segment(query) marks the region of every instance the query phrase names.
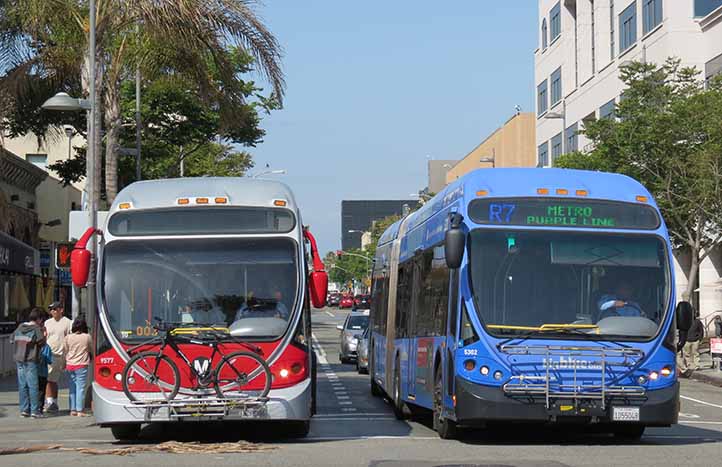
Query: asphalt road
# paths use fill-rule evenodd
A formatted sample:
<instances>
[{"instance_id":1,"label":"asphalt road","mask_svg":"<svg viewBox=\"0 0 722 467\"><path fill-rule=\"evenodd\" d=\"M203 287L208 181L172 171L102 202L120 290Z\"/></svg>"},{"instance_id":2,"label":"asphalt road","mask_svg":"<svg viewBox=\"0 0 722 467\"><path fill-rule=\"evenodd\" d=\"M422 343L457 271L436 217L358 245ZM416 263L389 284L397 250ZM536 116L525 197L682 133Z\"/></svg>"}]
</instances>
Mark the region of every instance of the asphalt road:
<instances>
[{"instance_id":1,"label":"asphalt road","mask_svg":"<svg viewBox=\"0 0 722 467\"><path fill-rule=\"evenodd\" d=\"M557 429L519 428L503 433L469 432L459 441L440 440L430 427L430 418L411 421L395 421L390 408L382 399L370 397L368 376L356 374L354 365L338 363L338 325L347 313L336 310L314 311L314 344L320 361L318 415L313 419L310 436L302 440L287 440L276 426L259 424L233 425L189 423L182 427L151 426L143 430L140 446L148 446L166 440L217 442L247 439L273 449L264 452L236 454L186 454L140 453L127 456L97 456L73 452L43 451L35 453L0 456L0 465L135 465L154 466L245 465L372 466L387 467L459 465L547 466L586 465L604 466L613 465L643 466L670 465L722 465L722 389L692 381L683 381L681 423L673 427L648 429L641 442L623 445L608 435L586 433L578 428ZM67 447L87 447L106 449L126 446L114 442L109 430L92 426L92 419L80 419L63 416L40 421L19 419L8 393L0 393L0 449L22 446L57 443Z\"/></svg>"}]
</instances>

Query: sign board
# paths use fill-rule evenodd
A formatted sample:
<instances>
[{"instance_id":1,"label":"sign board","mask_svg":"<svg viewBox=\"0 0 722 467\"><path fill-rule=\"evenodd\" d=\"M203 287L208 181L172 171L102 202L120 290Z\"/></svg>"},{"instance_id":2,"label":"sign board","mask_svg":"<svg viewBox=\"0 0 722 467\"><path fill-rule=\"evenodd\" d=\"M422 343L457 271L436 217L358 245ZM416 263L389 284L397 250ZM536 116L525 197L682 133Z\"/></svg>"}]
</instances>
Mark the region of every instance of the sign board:
<instances>
[{"instance_id":1,"label":"sign board","mask_svg":"<svg viewBox=\"0 0 722 467\"><path fill-rule=\"evenodd\" d=\"M71 274L69 270L59 269L57 271L58 284L61 286L71 286L72 284L72 279Z\"/></svg>"},{"instance_id":2,"label":"sign board","mask_svg":"<svg viewBox=\"0 0 722 467\"><path fill-rule=\"evenodd\" d=\"M40 257L39 252L30 246L10 236L0 232L0 270L35 275L39 274L39 267Z\"/></svg>"},{"instance_id":3,"label":"sign board","mask_svg":"<svg viewBox=\"0 0 722 467\"><path fill-rule=\"evenodd\" d=\"M710 338L710 350L712 354L717 354L722 355L722 338Z\"/></svg>"},{"instance_id":4,"label":"sign board","mask_svg":"<svg viewBox=\"0 0 722 467\"><path fill-rule=\"evenodd\" d=\"M74 247L74 243L67 242L63 242L56 245L55 254L55 262L56 268L61 269L70 269L70 260L72 251Z\"/></svg>"}]
</instances>

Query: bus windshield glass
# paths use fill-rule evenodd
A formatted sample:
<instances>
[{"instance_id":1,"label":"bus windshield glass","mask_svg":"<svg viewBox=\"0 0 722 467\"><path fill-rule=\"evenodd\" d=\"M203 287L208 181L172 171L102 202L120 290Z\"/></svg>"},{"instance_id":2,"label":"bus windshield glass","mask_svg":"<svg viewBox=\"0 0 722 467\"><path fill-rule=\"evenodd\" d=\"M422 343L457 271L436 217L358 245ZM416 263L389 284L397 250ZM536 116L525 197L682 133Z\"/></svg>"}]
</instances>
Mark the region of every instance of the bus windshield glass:
<instances>
[{"instance_id":1,"label":"bus windshield glass","mask_svg":"<svg viewBox=\"0 0 722 467\"><path fill-rule=\"evenodd\" d=\"M147 241L112 241L104 249L103 286L105 309L112 328L122 341L146 338L153 333L152 326L157 318L184 326L210 326L226 328L231 335L253 338L274 338L284 334L293 310L298 288L298 261L295 243L288 239L167 239Z\"/></svg>"},{"instance_id":2,"label":"bus windshield glass","mask_svg":"<svg viewBox=\"0 0 722 467\"><path fill-rule=\"evenodd\" d=\"M469 248L471 277L477 310L481 321L491 335L572 334L576 337L648 339L656 335L665 315L670 295L670 276L665 244L655 236L638 236L607 234L476 229L470 233Z\"/></svg>"}]
</instances>

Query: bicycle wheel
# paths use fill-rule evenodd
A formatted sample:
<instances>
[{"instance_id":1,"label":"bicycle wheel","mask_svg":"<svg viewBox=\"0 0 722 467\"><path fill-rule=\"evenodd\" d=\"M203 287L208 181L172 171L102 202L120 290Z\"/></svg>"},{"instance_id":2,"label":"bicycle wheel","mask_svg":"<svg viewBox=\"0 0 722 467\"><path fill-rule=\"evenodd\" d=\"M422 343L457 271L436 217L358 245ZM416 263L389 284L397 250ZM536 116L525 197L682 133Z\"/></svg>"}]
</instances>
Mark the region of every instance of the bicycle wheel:
<instances>
[{"instance_id":1,"label":"bicycle wheel","mask_svg":"<svg viewBox=\"0 0 722 467\"><path fill-rule=\"evenodd\" d=\"M170 401L176 396L180 387L180 376L178 368L170 358L160 353L149 351L139 353L130 359L125 365L122 376L122 383L124 392L131 401L141 402Z\"/></svg>"},{"instance_id":2,"label":"bicycle wheel","mask_svg":"<svg viewBox=\"0 0 722 467\"><path fill-rule=\"evenodd\" d=\"M219 398L228 399L251 397L265 397L269 393L272 380L272 375L269 367L263 359L254 353L239 351L224 356L216 368L215 375L215 389Z\"/></svg>"}]
</instances>

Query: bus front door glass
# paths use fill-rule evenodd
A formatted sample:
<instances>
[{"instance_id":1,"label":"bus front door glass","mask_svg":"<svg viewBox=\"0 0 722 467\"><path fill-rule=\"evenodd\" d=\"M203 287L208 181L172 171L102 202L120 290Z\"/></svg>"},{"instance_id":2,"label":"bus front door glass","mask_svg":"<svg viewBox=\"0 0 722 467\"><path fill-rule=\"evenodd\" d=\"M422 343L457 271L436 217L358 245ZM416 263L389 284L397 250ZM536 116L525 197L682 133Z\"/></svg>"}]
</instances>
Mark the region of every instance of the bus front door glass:
<instances>
[{"instance_id":1,"label":"bus front door glass","mask_svg":"<svg viewBox=\"0 0 722 467\"><path fill-rule=\"evenodd\" d=\"M156 318L189 326L206 325L227 328L232 335L253 338L274 338L284 334L293 310L297 292L297 255L295 245L292 241L284 239L249 240L245 239L166 239L162 240L123 240L110 242L105 247L103 285L105 307L112 329L121 340L133 340L150 335Z\"/></svg>"},{"instance_id":2,"label":"bus front door glass","mask_svg":"<svg viewBox=\"0 0 722 467\"><path fill-rule=\"evenodd\" d=\"M475 302L480 320L492 335L544 334L555 335L572 334L576 337L648 339L656 335L665 315L670 293L670 275L664 243L658 237L607 234L518 231L502 231L478 229L470 234L470 266Z\"/></svg>"}]
</instances>

